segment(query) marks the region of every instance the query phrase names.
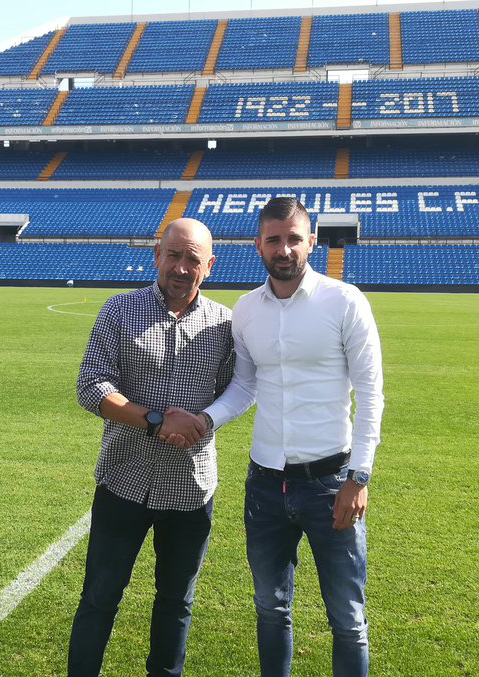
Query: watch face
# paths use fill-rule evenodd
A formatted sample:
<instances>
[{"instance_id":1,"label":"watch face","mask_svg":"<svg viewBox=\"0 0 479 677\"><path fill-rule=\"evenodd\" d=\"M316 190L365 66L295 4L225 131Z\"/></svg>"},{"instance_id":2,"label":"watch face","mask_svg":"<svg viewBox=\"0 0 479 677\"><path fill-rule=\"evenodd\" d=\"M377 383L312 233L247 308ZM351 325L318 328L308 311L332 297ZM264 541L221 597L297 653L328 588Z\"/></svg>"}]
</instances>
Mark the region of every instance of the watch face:
<instances>
[{"instance_id":1,"label":"watch face","mask_svg":"<svg viewBox=\"0 0 479 677\"><path fill-rule=\"evenodd\" d=\"M355 481L359 484L364 485L368 484L370 478L369 473L368 473L364 471L357 471L354 476L354 481Z\"/></svg>"},{"instance_id":2,"label":"watch face","mask_svg":"<svg viewBox=\"0 0 479 677\"><path fill-rule=\"evenodd\" d=\"M159 425L163 421L163 417L161 413L156 411L149 411L146 415L146 419L149 424L155 425Z\"/></svg>"}]
</instances>

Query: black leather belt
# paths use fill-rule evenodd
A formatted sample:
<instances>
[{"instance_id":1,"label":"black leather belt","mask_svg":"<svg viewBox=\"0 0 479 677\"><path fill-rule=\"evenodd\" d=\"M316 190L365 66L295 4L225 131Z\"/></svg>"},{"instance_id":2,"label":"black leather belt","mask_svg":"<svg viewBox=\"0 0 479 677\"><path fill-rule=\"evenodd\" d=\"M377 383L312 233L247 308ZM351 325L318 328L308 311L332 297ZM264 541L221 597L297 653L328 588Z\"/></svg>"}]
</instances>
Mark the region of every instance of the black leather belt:
<instances>
[{"instance_id":1,"label":"black leather belt","mask_svg":"<svg viewBox=\"0 0 479 677\"><path fill-rule=\"evenodd\" d=\"M283 479L289 479L300 478L313 479L332 474L338 474L343 466L349 462L350 456L350 452L345 453L340 453L315 461L297 464L286 464L283 470L279 470L262 466L251 460L250 462L253 467L265 474L274 476Z\"/></svg>"}]
</instances>

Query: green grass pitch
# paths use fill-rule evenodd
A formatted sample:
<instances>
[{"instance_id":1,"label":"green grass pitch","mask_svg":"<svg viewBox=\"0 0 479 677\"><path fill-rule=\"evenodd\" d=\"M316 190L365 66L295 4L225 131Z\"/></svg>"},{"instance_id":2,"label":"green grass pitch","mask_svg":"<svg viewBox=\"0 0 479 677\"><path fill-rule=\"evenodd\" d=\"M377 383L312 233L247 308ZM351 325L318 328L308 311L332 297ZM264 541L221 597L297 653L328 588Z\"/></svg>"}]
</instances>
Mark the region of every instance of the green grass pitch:
<instances>
[{"instance_id":1,"label":"green grass pitch","mask_svg":"<svg viewBox=\"0 0 479 677\"><path fill-rule=\"evenodd\" d=\"M473 677L479 675L479 541L478 537L479 503L479 295L433 294L372 294L367 294L374 309L383 343L386 405L383 432L370 493L368 615L371 627L371 677ZM95 315L112 290L0 288L0 354L0 591L89 510L94 486L92 474L100 443L101 421L80 409L75 400L75 384L79 362ZM220 485L217 493L213 534L209 554L200 579L188 650L186 677L253 677L258 676L252 586L245 558L242 519L243 486L252 424L252 412L220 430L218 437ZM0 626L0 677L59 677L66 674L65 666L68 637L81 586L86 543L84 538ZM153 590L151 541L147 539L120 610L104 664L104 677L143 677ZM330 677L331 639L308 546L302 543L294 608L295 620L294 677ZM211 292L211 296L231 306L239 295L235 292ZM53 313L46 308L55 303L57 309L70 314Z\"/></svg>"}]
</instances>

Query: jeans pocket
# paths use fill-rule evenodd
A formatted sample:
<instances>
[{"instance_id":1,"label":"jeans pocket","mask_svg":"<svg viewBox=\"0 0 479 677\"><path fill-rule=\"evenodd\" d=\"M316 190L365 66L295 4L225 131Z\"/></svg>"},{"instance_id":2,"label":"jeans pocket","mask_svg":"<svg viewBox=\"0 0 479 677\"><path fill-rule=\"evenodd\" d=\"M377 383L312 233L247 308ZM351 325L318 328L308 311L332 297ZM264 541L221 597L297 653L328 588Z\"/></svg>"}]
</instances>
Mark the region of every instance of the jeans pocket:
<instances>
[{"instance_id":1,"label":"jeans pocket","mask_svg":"<svg viewBox=\"0 0 479 677\"><path fill-rule=\"evenodd\" d=\"M248 467L247 472L246 481L247 481L252 478L261 474L261 470L257 467L250 463Z\"/></svg>"},{"instance_id":2,"label":"jeans pocket","mask_svg":"<svg viewBox=\"0 0 479 677\"><path fill-rule=\"evenodd\" d=\"M334 474L326 475L316 478L314 481L322 487L326 491L335 493L341 488L345 481L346 477L345 477L338 473L339 474Z\"/></svg>"}]
</instances>

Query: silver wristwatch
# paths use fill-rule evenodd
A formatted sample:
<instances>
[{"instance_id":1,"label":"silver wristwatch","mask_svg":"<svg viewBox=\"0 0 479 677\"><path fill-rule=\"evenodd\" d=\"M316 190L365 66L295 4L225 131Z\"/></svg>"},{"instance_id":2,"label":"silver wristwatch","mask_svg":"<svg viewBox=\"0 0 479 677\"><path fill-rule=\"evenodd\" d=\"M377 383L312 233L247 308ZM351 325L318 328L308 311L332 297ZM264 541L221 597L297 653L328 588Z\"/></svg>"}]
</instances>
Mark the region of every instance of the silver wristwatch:
<instances>
[{"instance_id":1,"label":"silver wristwatch","mask_svg":"<svg viewBox=\"0 0 479 677\"><path fill-rule=\"evenodd\" d=\"M357 484L358 486L363 487L368 485L370 481L371 477L370 473L362 470L354 470L350 469L352 470L348 470L347 477Z\"/></svg>"}]
</instances>

